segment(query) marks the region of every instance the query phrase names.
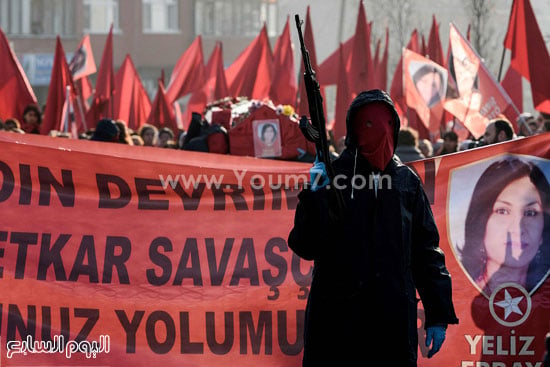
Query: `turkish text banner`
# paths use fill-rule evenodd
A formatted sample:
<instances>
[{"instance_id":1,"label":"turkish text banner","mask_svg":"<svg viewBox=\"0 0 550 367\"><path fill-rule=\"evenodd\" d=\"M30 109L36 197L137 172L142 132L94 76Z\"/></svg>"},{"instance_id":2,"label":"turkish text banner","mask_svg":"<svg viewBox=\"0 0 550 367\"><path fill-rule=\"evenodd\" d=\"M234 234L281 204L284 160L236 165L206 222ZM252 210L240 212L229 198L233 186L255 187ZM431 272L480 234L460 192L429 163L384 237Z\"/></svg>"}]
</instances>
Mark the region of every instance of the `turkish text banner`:
<instances>
[{"instance_id":1,"label":"turkish text banner","mask_svg":"<svg viewBox=\"0 0 550 367\"><path fill-rule=\"evenodd\" d=\"M217 155L6 133L0 133L0 295L0 356L1 366L62 365L109 366L120 365L143 366L300 366L303 346L304 313L313 264L294 255L287 244L300 187L308 180L309 164L253 158ZM548 137L543 135L410 164L422 179L433 208L453 282L453 295L460 324L449 326L443 350L428 360L423 342L419 347L419 366L535 366L544 353L543 335L550 329L550 285L545 273L533 287L508 283L488 294L469 274L463 262L465 215L477 180L495 160L514 157L537 165L550 177ZM423 311L420 303L418 326L423 341Z\"/></svg>"}]
</instances>

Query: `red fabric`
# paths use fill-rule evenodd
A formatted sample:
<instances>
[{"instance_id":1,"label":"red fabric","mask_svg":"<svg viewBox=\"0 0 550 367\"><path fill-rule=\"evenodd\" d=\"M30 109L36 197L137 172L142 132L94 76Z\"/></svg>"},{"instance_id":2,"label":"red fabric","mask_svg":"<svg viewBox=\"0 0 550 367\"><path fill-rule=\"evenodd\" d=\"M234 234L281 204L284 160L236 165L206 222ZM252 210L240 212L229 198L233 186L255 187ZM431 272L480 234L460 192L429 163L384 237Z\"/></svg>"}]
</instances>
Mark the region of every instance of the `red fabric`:
<instances>
[{"instance_id":1,"label":"red fabric","mask_svg":"<svg viewBox=\"0 0 550 367\"><path fill-rule=\"evenodd\" d=\"M452 23L449 35L454 61L453 61L460 97L455 99L450 99L445 102L445 109L451 113L466 126L475 138L482 136L490 119L495 118L504 111L512 104L510 97L489 71L478 54ZM516 113L510 120L514 126L518 115ZM477 77L477 85L473 82ZM463 63L459 60L469 60Z\"/></svg>"},{"instance_id":2,"label":"red fabric","mask_svg":"<svg viewBox=\"0 0 550 367\"><path fill-rule=\"evenodd\" d=\"M350 89L353 95L357 95L362 91L368 90L373 88L375 84L375 74L373 61L371 53L370 36L370 30L368 26L363 2L359 2L359 9L354 37L353 47L348 60L348 70Z\"/></svg>"},{"instance_id":3,"label":"red fabric","mask_svg":"<svg viewBox=\"0 0 550 367\"><path fill-rule=\"evenodd\" d=\"M8 39L0 27L0 115L0 119L16 118L21 121L24 108L29 104L36 104L37 100L33 90L15 54L11 48Z\"/></svg>"},{"instance_id":4,"label":"red fabric","mask_svg":"<svg viewBox=\"0 0 550 367\"><path fill-rule=\"evenodd\" d=\"M137 131L146 122L151 110L151 102L133 62L129 54L127 55L115 76L115 89L119 92L114 95L114 118L124 120L129 128Z\"/></svg>"},{"instance_id":5,"label":"red fabric","mask_svg":"<svg viewBox=\"0 0 550 367\"><path fill-rule=\"evenodd\" d=\"M272 85L269 93L272 101L277 104L296 106L297 84L292 43L290 33L290 19L287 15L287 19L282 33L277 40L275 46L273 54Z\"/></svg>"},{"instance_id":6,"label":"red fabric","mask_svg":"<svg viewBox=\"0 0 550 367\"><path fill-rule=\"evenodd\" d=\"M222 132L211 133L207 138L207 142L208 148L210 153L225 154L229 153L229 149L228 138L226 134Z\"/></svg>"},{"instance_id":7,"label":"red fabric","mask_svg":"<svg viewBox=\"0 0 550 367\"><path fill-rule=\"evenodd\" d=\"M439 133L443 111L443 104L445 97L444 93L439 95L439 99L436 98L435 89L430 90L434 99L427 100L427 96L421 94L420 89L414 84L412 73L416 73L423 65L427 65L430 69L434 69L439 72L430 73L431 81L436 83L438 73L442 79L447 79L447 70L438 64L409 49L405 49L403 57L403 68L405 95L405 100L406 104L410 109L414 109L420 118L422 122L431 133L435 134ZM441 82L445 85L445 80Z\"/></svg>"},{"instance_id":8,"label":"red fabric","mask_svg":"<svg viewBox=\"0 0 550 367\"><path fill-rule=\"evenodd\" d=\"M75 81L76 86L78 89L80 93L82 100L82 105L85 111L89 110L89 105L88 101L91 96L92 98L93 92L93 86L88 76L86 76L81 78L77 81Z\"/></svg>"},{"instance_id":9,"label":"red fabric","mask_svg":"<svg viewBox=\"0 0 550 367\"><path fill-rule=\"evenodd\" d=\"M394 72L390 89L390 95L395 104L398 105L401 110L406 114L407 106L405 100L405 96L403 82L403 56L401 56L398 62ZM417 52L419 51L418 31L416 29L411 33L411 37L407 46L407 49Z\"/></svg>"},{"instance_id":10,"label":"red fabric","mask_svg":"<svg viewBox=\"0 0 550 367\"><path fill-rule=\"evenodd\" d=\"M232 117L232 111L228 109L223 109L225 110L212 111L211 116L211 124L219 124L219 125L224 127L225 129L229 131L231 127Z\"/></svg>"},{"instance_id":11,"label":"red fabric","mask_svg":"<svg viewBox=\"0 0 550 367\"><path fill-rule=\"evenodd\" d=\"M339 49L340 59L339 76L336 94L335 113L335 118L330 130L332 130L332 133L334 140L335 145L340 138L346 136L346 118L347 112L352 100L352 95L349 86L345 64L344 47L341 43Z\"/></svg>"},{"instance_id":12,"label":"red fabric","mask_svg":"<svg viewBox=\"0 0 550 367\"><path fill-rule=\"evenodd\" d=\"M174 108L167 98L166 93L163 82L159 78L157 92L154 100L152 104L151 111L146 122L159 128L168 127L175 133L179 130L177 125L175 113Z\"/></svg>"},{"instance_id":13,"label":"red fabric","mask_svg":"<svg viewBox=\"0 0 550 367\"><path fill-rule=\"evenodd\" d=\"M511 51L511 65L524 77L530 81L533 101L535 109L543 112L550 113L550 67L550 56L532 8L528 0L514 0L512 7L507 33L504 42L504 46Z\"/></svg>"},{"instance_id":14,"label":"red fabric","mask_svg":"<svg viewBox=\"0 0 550 367\"><path fill-rule=\"evenodd\" d=\"M439 24L437 24L435 15L433 15L433 19L432 24L429 35L427 49L427 54L431 60L439 64L440 65L445 66L445 62L443 50L439 33Z\"/></svg>"},{"instance_id":15,"label":"red fabric","mask_svg":"<svg viewBox=\"0 0 550 367\"><path fill-rule=\"evenodd\" d=\"M66 100L66 87L69 86L73 92L74 90L74 86L64 50L59 36L57 36L55 53L47 99L43 119L40 130L41 134L47 134L52 130L58 130L61 124L63 112L63 107Z\"/></svg>"},{"instance_id":16,"label":"red fabric","mask_svg":"<svg viewBox=\"0 0 550 367\"><path fill-rule=\"evenodd\" d=\"M360 154L367 159L372 166L382 171L390 161L392 157L394 149L393 126L393 116L388 106L381 102L376 102L367 105L358 110L351 121L353 131L356 137L356 143Z\"/></svg>"},{"instance_id":17,"label":"red fabric","mask_svg":"<svg viewBox=\"0 0 550 367\"><path fill-rule=\"evenodd\" d=\"M229 94L227 83L223 66L223 51L221 42L217 41L210 57L204 71L205 79L203 87L192 94L187 105L185 116L183 119L183 128L186 130L192 117L193 112L204 114L204 112L208 103L227 97Z\"/></svg>"},{"instance_id":18,"label":"red fabric","mask_svg":"<svg viewBox=\"0 0 550 367\"><path fill-rule=\"evenodd\" d=\"M205 72L207 80L206 84L209 86L213 86L211 94L207 96L209 102L218 100L229 96L229 91L224 69L223 54L223 46L220 40L218 41L210 57L206 66Z\"/></svg>"},{"instance_id":19,"label":"red fabric","mask_svg":"<svg viewBox=\"0 0 550 367\"><path fill-rule=\"evenodd\" d=\"M0 208L2 219L3 276L0 285L0 295L10 304L2 307L3 332L8 318L15 331L13 340L22 343L28 330L39 341L43 331L73 339L88 319L94 324L87 341L97 342L99 334L110 337L110 353L98 352L95 359L86 358L86 353L73 353L69 362L62 353L17 353L15 347L8 366L84 366L181 367L183 357L188 366L297 367L302 365L301 341L306 300L299 288L311 283L313 262L298 259L285 243L294 220L299 189L293 184L306 182L312 164L168 149L158 149L71 139L54 139L37 135L0 132L0 154L6 176ZM481 291L465 268L461 252L464 241L466 210L479 177L486 166L510 155L531 161L547 174L550 149L548 133L410 163L425 188L440 236L439 244L452 277L456 311L461 323L449 327L449 339L434 358L425 358L427 350L423 342L419 347L420 367L461 366L540 366L546 350L544 340L549 329L550 279L543 272L539 286L522 295L519 282L492 295ZM516 314L494 304L506 301L506 291L510 297L520 297ZM420 301L416 330L423 334L426 311ZM213 339L215 330L219 343L228 338L223 349L207 342ZM171 174L176 185L161 186ZM274 292L273 284L277 284L278 297L265 297ZM17 264L25 254L25 271ZM43 187L43 201L39 200L41 183ZM379 314L365 314L371 320ZM135 337L129 343L129 332ZM39 273L46 275L38 282Z\"/></svg>"},{"instance_id":20,"label":"red fabric","mask_svg":"<svg viewBox=\"0 0 550 367\"><path fill-rule=\"evenodd\" d=\"M166 98L171 103L188 94L198 90L204 85L204 60L202 48L202 39L199 34L192 43L180 57L173 69L169 83L166 89Z\"/></svg>"},{"instance_id":21,"label":"red fabric","mask_svg":"<svg viewBox=\"0 0 550 367\"><path fill-rule=\"evenodd\" d=\"M230 130L229 131L229 143L231 155L249 156L255 156L253 134L253 120L275 119L279 119L280 128L282 153L279 159L295 159L299 156L298 148L308 152L313 155L315 154L315 145L305 139L301 131L297 120L284 115L278 115L274 109L267 105L263 105L253 112L244 120Z\"/></svg>"},{"instance_id":22,"label":"red fabric","mask_svg":"<svg viewBox=\"0 0 550 367\"><path fill-rule=\"evenodd\" d=\"M335 85L338 81L340 56L338 48L322 62L319 66L318 79L320 84L325 85ZM347 60L349 59L354 43L354 37L353 35L343 43L345 59Z\"/></svg>"},{"instance_id":23,"label":"red fabric","mask_svg":"<svg viewBox=\"0 0 550 367\"><path fill-rule=\"evenodd\" d=\"M264 99L269 97L269 92L272 80L271 73L272 69L273 57L265 23L259 34L226 70L225 72L230 93L233 97L245 96L251 99Z\"/></svg>"},{"instance_id":24,"label":"red fabric","mask_svg":"<svg viewBox=\"0 0 550 367\"><path fill-rule=\"evenodd\" d=\"M326 105L325 88L320 80L320 66L318 66L316 52L315 43L313 33L313 29L310 16L310 8L308 5L307 9L304 30L303 32L304 42L308 51L311 65L316 74L317 79L320 85L320 91L323 98L323 111L326 111ZM304 71L303 58L300 64L300 69L298 83L299 90L298 95L297 109L296 111L299 116L305 115L309 117L309 105L303 77Z\"/></svg>"},{"instance_id":25,"label":"red fabric","mask_svg":"<svg viewBox=\"0 0 550 367\"><path fill-rule=\"evenodd\" d=\"M106 40L98 73L95 88L95 93L90 107L86 115L86 119L88 128L95 127L100 118L112 118L113 114L113 106L111 98L112 98L114 90L114 79L113 56L113 26L111 25L109 33Z\"/></svg>"},{"instance_id":26,"label":"red fabric","mask_svg":"<svg viewBox=\"0 0 550 367\"><path fill-rule=\"evenodd\" d=\"M85 35L78 46L69 64L70 69L74 80L76 81L82 78L95 73L97 70L90 41L89 35Z\"/></svg>"},{"instance_id":27,"label":"red fabric","mask_svg":"<svg viewBox=\"0 0 550 367\"><path fill-rule=\"evenodd\" d=\"M511 98L513 103L518 111L523 111L523 98L522 81L522 77L513 67L509 67L504 77L500 83L501 85ZM513 119L509 117L509 120L512 121Z\"/></svg>"}]
</instances>

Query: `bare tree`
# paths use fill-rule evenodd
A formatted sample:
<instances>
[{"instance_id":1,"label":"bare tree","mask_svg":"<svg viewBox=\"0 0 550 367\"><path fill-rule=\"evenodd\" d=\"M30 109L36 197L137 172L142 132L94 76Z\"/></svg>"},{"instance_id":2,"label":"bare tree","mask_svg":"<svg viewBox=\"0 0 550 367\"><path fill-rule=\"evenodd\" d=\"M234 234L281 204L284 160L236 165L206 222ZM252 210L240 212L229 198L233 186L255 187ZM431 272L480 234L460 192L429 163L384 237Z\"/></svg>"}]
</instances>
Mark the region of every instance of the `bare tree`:
<instances>
[{"instance_id":1,"label":"bare tree","mask_svg":"<svg viewBox=\"0 0 550 367\"><path fill-rule=\"evenodd\" d=\"M414 0L387 0L383 1L370 1L368 5L375 15L376 23L373 31L374 35L378 38L384 39L385 35L385 27L389 26L390 32L388 70L388 83L391 83L391 77L402 53L402 49L406 46L410 38L412 30L415 26L413 22L417 19L415 16L415 11Z\"/></svg>"},{"instance_id":2,"label":"bare tree","mask_svg":"<svg viewBox=\"0 0 550 367\"><path fill-rule=\"evenodd\" d=\"M494 27L491 23L491 17L494 12L494 0L468 0L464 3L467 10L470 21L471 33L471 43L473 47L485 61L486 65L491 66L496 62L494 50L493 46L496 46Z\"/></svg>"}]
</instances>

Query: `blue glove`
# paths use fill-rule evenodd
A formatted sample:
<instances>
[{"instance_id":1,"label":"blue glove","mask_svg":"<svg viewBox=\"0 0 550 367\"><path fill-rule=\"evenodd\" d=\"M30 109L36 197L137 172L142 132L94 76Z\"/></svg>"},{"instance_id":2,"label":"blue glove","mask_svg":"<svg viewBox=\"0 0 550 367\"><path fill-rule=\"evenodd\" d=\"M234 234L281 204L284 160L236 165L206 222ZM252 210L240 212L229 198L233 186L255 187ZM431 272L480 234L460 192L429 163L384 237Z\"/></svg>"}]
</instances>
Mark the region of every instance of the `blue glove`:
<instances>
[{"instance_id":1,"label":"blue glove","mask_svg":"<svg viewBox=\"0 0 550 367\"><path fill-rule=\"evenodd\" d=\"M446 335L446 331L445 327L439 326L431 326L426 328L426 339L425 344L427 348L432 344L432 348L428 351L428 358L430 358L439 351L445 339ZM432 341L433 339L433 345Z\"/></svg>"},{"instance_id":2,"label":"blue glove","mask_svg":"<svg viewBox=\"0 0 550 367\"><path fill-rule=\"evenodd\" d=\"M328 186L329 180L325 165L323 162L319 162L317 157L312 168L310 168L310 177L311 191L316 191L322 188Z\"/></svg>"}]
</instances>

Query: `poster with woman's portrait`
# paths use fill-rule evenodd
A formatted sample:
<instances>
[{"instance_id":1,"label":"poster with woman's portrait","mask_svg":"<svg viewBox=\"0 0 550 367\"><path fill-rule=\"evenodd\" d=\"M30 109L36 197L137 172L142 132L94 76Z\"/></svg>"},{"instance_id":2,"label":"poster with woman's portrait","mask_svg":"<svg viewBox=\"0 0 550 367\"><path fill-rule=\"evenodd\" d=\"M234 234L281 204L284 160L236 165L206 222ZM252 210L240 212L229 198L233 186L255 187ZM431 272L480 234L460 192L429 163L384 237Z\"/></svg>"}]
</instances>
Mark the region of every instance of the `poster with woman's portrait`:
<instances>
[{"instance_id":1,"label":"poster with woman's portrait","mask_svg":"<svg viewBox=\"0 0 550 367\"><path fill-rule=\"evenodd\" d=\"M547 277L550 271L550 168L550 160L526 155L504 154L463 166L450 172L449 193L447 204L448 231L451 248L469 280L488 298L502 285L511 283L523 288L530 294L534 293Z\"/></svg>"},{"instance_id":2,"label":"poster with woman's portrait","mask_svg":"<svg viewBox=\"0 0 550 367\"><path fill-rule=\"evenodd\" d=\"M254 120L252 123L254 140L253 138L255 156L260 157L267 158L280 157L282 153L281 142L280 124L278 119L268 119L266 120Z\"/></svg>"},{"instance_id":3,"label":"poster with woman's portrait","mask_svg":"<svg viewBox=\"0 0 550 367\"><path fill-rule=\"evenodd\" d=\"M409 71L415 87L421 97L428 107L432 107L444 99L447 88L447 71L442 67L432 62L411 61L409 65Z\"/></svg>"}]
</instances>

